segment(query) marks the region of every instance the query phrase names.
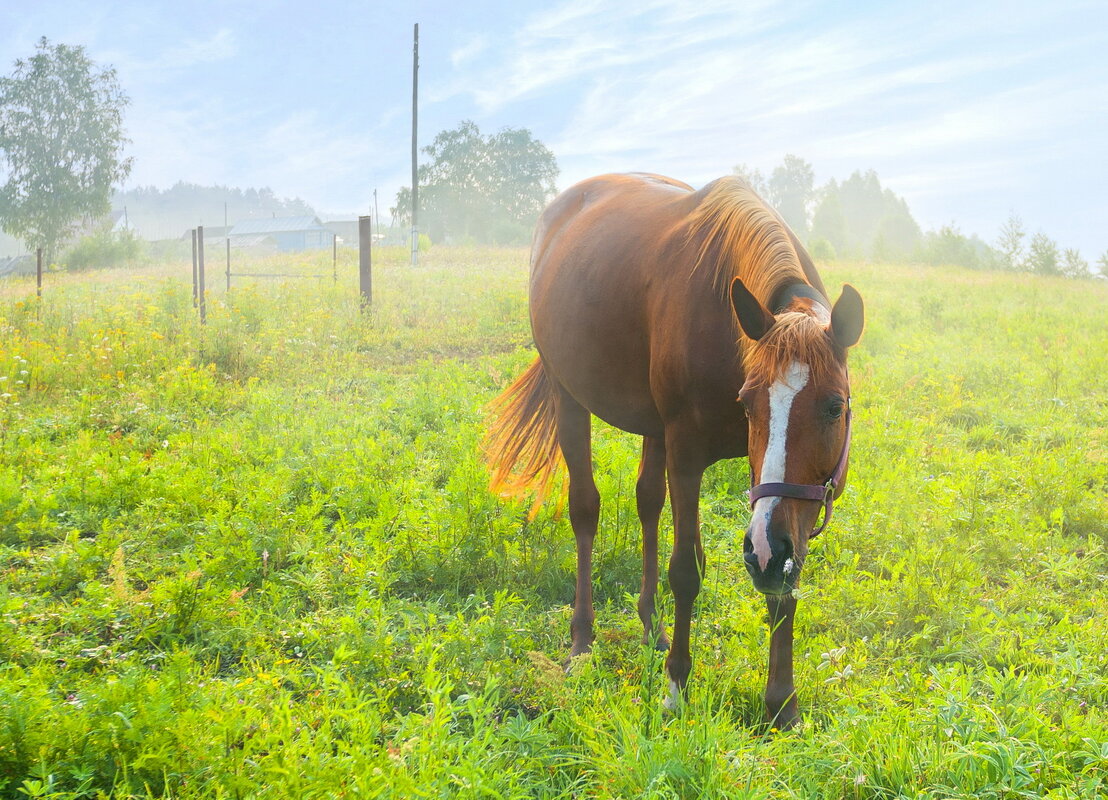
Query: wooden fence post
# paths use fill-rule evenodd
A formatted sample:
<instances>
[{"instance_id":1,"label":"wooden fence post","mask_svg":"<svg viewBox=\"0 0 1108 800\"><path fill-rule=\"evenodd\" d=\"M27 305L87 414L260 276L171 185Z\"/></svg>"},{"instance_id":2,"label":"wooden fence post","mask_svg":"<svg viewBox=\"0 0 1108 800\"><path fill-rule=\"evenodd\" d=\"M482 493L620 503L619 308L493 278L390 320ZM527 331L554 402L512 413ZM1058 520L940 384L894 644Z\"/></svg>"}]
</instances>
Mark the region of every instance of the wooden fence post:
<instances>
[{"instance_id":1,"label":"wooden fence post","mask_svg":"<svg viewBox=\"0 0 1108 800\"><path fill-rule=\"evenodd\" d=\"M359 216L358 224L359 238L359 281L362 305L367 306L372 303L372 265L371 261L372 239L372 216Z\"/></svg>"},{"instance_id":2,"label":"wooden fence post","mask_svg":"<svg viewBox=\"0 0 1108 800\"><path fill-rule=\"evenodd\" d=\"M198 280L197 257L197 241L196 230L194 227L191 231L192 259L192 295L194 308L198 307Z\"/></svg>"},{"instance_id":3,"label":"wooden fence post","mask_svg":"<svg viewBox=\"0 0 1108 800\"><path fill-rule=\"evenodd\" d=\"M333 232L332 237L333 251L332 255L333 277L333 281L337 284L337 236Z\"/></svg>"},{"instance_id":4,"label":"wooden fence post","mask_svg":"<svg viewBox=\"0 0 1108 800\"><path fill-rule=\"evenodd\" d=\"M204 247L203 226L196 227L197 253L198 298L200 319L201 325L206 323L205 271L204 256Z\"/></svg>"},{"instance_id":5,"label":"wooden fence post","mask_svg":"<svg viewBox=\"0 0 1108 800\"><path fill-rule=\"evenodd\" d=\"M36 293L37 297L41 298L42 294L43 253L43 250L40 246L36 251Z\"/></svg>"},{"instance_id":6,"label":"wooden fence post","mask_svg":"<svg viewBox=\"0 0 1108 800\"><path fill-rule=\"evenodd\" d=\"M231 251L229 235L226 239L226 289L229 293L231 286Z\"/></svg>"}]
</instances>

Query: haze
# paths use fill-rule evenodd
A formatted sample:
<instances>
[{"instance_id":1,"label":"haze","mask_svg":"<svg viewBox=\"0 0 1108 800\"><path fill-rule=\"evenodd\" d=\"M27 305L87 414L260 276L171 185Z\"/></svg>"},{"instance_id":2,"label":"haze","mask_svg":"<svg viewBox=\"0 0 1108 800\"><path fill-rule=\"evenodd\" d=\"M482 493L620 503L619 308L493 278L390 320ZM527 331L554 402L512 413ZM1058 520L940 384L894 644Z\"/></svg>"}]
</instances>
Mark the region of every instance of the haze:
<instances>
[{"instance_id":1,"label":"haze","mask_svg":"<svg viewBox=\"0 0 1108 800\"><path fill-rule=\"evenodd\" d=\"M31 55L38 37L85 46L96 63L114 65L132 102L126 117L135 169L125 188L178 182L272 188L278 195L301 198L326 214L366 212L376 187L382 214L408 179L412 22L421 23L421 145L467 118L489 132L504 126L528 128L554 151L561 168L560 187L597 172L647 169L701 184L743 163L768 173L789 152L813 163L817 185L860 169L876 169L884 185L903 196L924 229L951 222L991 243L1010 211L1021 215L1029 232L1044 231L1064 247L1078 247L1090 262L1108 249L1108 158L1104 144L1108 113L1108 7L1101 3L922 2L905 4L808 2L605 2L582 0L548 4L427 2L397 5L320 2L310 4L118 2L97 4L62 0L32 4L7 2L0 9L0 73L10 74L14 59Z\"/></svg>"}]
</instances>

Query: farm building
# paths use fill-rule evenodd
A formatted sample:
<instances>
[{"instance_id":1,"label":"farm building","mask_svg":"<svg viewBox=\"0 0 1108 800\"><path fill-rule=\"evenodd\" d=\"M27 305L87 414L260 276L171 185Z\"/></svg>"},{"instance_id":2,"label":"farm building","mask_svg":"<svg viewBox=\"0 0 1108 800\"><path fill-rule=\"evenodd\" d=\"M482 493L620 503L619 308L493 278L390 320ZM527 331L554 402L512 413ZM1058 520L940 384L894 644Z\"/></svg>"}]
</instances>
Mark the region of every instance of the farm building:
<instances>
[{"instance_id":1,"label":"farm building","mask_svg":"<svg viewBox=\"0 0 1108 800\"><path fill-rule=\"evenodd\" d=\"M6 277L12 275L32 275L36 273L37 267L36 258L28 254L8 258L4 257L0 257L0 277Z\"/></svg>"},{"instance_id":2,"label":"farm building","mask_svg":"<svg viewBox=\"0 0 1108 800\"><path fill-rule=\"evenodd\" d=\"M359 224L358 220L355 216L354 218L347 218L330 220L324 223L324 227L338 237L340 244L348 246L357 246L359 242Z\"/></svg>"},{"instance_id":3,"label":"farm building","mask_svg":"<svg viewBox=\"0 0 1108 800\"><path fill-rule=\"evenodd\" d=\"M308 216L269 218L243 220L232 227L229 234L233 247L238 237L270 237L275 243L279 251L291 251L330 248L335 234L323 226L318 217Z\"/></svg>"}]
</instances>

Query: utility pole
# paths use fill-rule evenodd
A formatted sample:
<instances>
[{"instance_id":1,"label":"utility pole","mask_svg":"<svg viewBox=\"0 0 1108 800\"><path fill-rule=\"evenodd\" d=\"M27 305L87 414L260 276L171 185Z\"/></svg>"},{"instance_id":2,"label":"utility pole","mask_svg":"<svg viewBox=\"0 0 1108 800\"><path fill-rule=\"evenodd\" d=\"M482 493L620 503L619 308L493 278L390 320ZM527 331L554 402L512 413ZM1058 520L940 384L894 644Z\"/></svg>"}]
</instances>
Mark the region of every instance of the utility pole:
<instances>
[{"instance_id":1,"label":"utility pole","mask_svg":"<svg viewBox=\"0 0 1108 800\"><path fill-rule=\"evenodd\" d=\"M418 156L417 144L418 104L418 73L419 59L418 55L419 39L418 23L414 23L413 71L412 118L411 160L412 182L411 198L412 202L411 217L411 265L416 266L418 262L418 182L417 160Z\"/></svg>"}]
</instances>

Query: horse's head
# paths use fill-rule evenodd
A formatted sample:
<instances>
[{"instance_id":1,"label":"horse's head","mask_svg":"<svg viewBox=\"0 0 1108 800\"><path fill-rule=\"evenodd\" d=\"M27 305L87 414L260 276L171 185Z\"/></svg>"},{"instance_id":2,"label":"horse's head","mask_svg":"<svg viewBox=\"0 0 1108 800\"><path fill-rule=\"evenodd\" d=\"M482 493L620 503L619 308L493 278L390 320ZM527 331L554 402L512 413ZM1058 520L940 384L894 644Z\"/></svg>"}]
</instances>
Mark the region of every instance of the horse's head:
<instances>
[{"instance_id":1,"label":"horse's head","mask_svg":"<svg viewBox=\"0 0 1108 800\"><path fill-rule=\"evenodd\" d=\"M742 331L750 340L744 350L745 383L739 397L748 419L748 451L752 477L753 514L744 539L744 560L757 590L769 594L786 594L797 586L809 541L830 512L831 502L843 489L849 440L850 394L845 352L860 338L864 316L862 299L848 284L830 312L815 298L799 297L774 316L736 279L731 286L731 299Z\"/></svg>"}]
</instances>

